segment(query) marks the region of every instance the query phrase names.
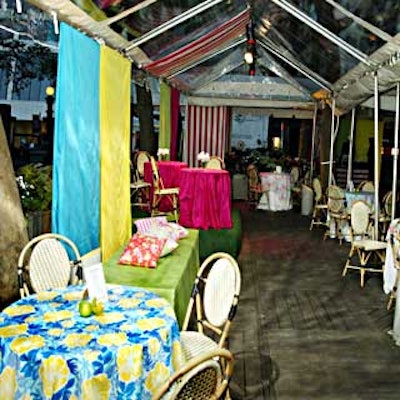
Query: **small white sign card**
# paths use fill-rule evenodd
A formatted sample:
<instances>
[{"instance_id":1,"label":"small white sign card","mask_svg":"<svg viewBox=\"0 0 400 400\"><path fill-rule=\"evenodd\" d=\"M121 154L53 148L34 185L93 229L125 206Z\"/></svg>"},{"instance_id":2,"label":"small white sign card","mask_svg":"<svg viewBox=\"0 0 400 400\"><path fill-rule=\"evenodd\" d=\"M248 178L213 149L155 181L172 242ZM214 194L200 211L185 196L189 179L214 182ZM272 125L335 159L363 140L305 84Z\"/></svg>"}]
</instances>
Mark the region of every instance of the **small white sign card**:
<instances>
[{"instance_id":1,"label":"small white sign card","mask_svg":"<svg viewBox=\"0 0 400 400\"><path fill-rule=\"evenodd\" d=\"M84 277L86 284L88 292L89 297L91 300L95 298L103 302L106 302L108 298L106 285L103 267L102 263L97 263L92 265L83 267L83 271Z\"/></svg>"}]
</instances>

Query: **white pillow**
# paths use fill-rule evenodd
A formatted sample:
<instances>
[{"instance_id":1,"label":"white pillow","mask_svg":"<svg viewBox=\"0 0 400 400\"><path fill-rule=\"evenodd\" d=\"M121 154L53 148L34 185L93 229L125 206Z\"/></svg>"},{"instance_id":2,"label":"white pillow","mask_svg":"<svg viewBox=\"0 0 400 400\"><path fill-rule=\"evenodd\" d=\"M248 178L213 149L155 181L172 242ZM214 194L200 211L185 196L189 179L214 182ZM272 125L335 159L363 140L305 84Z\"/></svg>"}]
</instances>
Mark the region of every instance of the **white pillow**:
<instances>
[{"instance_id":1,"label":"white pillow","mask_svg":"<svg viewBox=\"0 0 400 400\"><path fill-rule=\"evenodd\" d=\"M171 239L167 239L162 250L160 257L163 257L169 254L175 250L178 247L178 243L175 241Z\"/></svg>"},{"instance_id":2,"label":"white pillow","mask_svg":"<svg viewBox=\"0 0 400 400\"><path fill-rule=\"evenodd\" d=\"M173 230L176 233L177 239L180 239L188 236L189 233L187 229L180 225L176 223L170 222L161 222L159 223L163 226L169 227L168 228Z\"/></svg>"},{"instance_id":3,"label":"white pillow","mask_svg":"<svg viewBox=\"0 0 400 400\"><path fill-rule=\"evenodd\" d=\"M155 225L156 226L160 224L161 223L167 223L167 217L165 216L160 216L158 217L154 217L138 219L133 223L136 225L138 233L144 233L153 226Z\"/></svg>"}]
</instances>

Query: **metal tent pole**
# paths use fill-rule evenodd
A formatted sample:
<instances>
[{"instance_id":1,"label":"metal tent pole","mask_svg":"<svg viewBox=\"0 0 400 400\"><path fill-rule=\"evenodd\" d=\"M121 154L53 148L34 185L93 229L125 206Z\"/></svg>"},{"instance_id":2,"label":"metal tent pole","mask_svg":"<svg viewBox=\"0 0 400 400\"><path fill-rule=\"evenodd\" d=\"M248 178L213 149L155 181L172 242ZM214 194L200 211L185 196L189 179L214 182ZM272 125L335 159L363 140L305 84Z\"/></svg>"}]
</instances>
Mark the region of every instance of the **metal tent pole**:
<instances>
[{"instance_id":1,"label":"metal tent pole","mask_svg":"<svg viewBox=\"0 0 400 400\"><path fill-rule=\"evenodd\" d=\"M311 154L310 164L310 183L311 183L313 178L314 172L314 158L315 146L316 126L318 108L318 104L316 102L314 109L313 119L312 132Z\"/></svg>"},{"instance_id":2,"label":"metal tent pole","mask_svg":"<svg viewBox=\"0 0 400 400\"><path fill-rule=\"evenodd\" d=\"M375 239L378 240L379 205L379 165L378 161L379 153L379 122L378 118L379 106L379 88L378 75L375 71L374 78L374 185L375 189L374 204L374 231Z\"/></svg>"},{"instance_id":3,"label":"metal tent pole","mask_svg":"<svg viewBox=\"0 0 400 400\"><path fill-rule=\"evenodd\" d=\"M391 216L391 220L395 219L396 208L397 188L397 172L398 164L399 146L398 142L399 128L400 101L400 83L397 81L396 88L396 112L395 117L394 140L394 148L392 149L393 161L393 169L392 192L392 203Z\"/></svg>"},{"instance_id":4,"label":"metal tent pole","mask_svg":"<svg viewBox=\"0 0 400 400\"><path fill-rule=\"evenodd\" d=\"M336 102L334 97L332 100L332 107L331 128L331 135L330 152L329 165L329 169L328 186L332 184L333 180L333 156L334 150L335 132L334 134L335 128L335 110Z\"/></svg>"},{"instance_id":5,"label":"metal tent pole","mask_svg":"<svg viewBox=\"0 0 400 400\"><path fill-rule=\"evenodd\" d=\"M347 176L347 186L346 186L349 190L349 186L351 179L352 181L352 173L353 153L353 142L354 138L355 118L355 108L352 109L351 124L350 132L349 149L348 157Z\"/></svg>"}]
</instances>

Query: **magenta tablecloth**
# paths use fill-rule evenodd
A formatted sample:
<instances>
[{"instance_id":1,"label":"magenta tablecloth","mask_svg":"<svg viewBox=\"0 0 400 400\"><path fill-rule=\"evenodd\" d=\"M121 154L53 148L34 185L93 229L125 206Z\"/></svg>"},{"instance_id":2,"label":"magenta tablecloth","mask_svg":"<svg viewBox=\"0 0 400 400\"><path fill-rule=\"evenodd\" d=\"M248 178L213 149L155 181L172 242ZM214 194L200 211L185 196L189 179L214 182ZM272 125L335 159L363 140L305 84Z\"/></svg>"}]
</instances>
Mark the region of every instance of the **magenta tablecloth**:
<instances>
[{"instance_id":1,"label":"magenta tablecloth","mask_svg":"<svg viewBox=\"0 0 400 400\"><path fill-rule=\"evenodd\" d=\"M182 168L180 178L180 192L179 196L180 210L180 216L179 223L185 227L199 229L228 229L232 228L231 204L231 181L228 171L199 168Z\"/></svg>"},{"instance_id":2,"label":"magenta tablecloth","mask_svg":"<svg viewBox=\"0 0 400 400\"><path fill-rule=\"evenodd\" d=\"M180 172L182 168L186 168L188 166L187 163L179 161L158 161L157 163L160 175L163 181L165 188L178 187L180 186ZM150 161L144 164L144 180L147 182L152 184L152 170ZM160 211L171 211L172 207L171 203L166 199L162 199L159 207ZM152 187L150 190L150 198L152 198Z\"/></svg>"}]
</instances>

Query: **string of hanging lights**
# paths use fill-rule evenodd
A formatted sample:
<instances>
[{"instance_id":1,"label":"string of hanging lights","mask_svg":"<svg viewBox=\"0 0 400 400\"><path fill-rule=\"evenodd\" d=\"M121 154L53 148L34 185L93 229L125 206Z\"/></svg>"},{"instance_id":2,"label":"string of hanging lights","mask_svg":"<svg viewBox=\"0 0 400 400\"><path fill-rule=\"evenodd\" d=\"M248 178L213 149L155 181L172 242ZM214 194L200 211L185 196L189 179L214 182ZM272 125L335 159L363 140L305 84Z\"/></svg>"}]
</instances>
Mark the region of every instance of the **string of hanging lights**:
<instances>
[{"instance_id":1,"label":"string of hanging lights","mask_svg":"<svg viewBox=\"0 0 400 400\"><path fill-rule=\"evenodd\" d=\"M254 76L255 74L255 64L257 55L256 50L256 41L254 31L254 24L252 19L250 19L250 20L246 27L246 35L247 39L246 44L246 51L244 55L244 59L245 61L249 66L249 72L248 72L250 76Z\"/></svg>"}]
</instances>

